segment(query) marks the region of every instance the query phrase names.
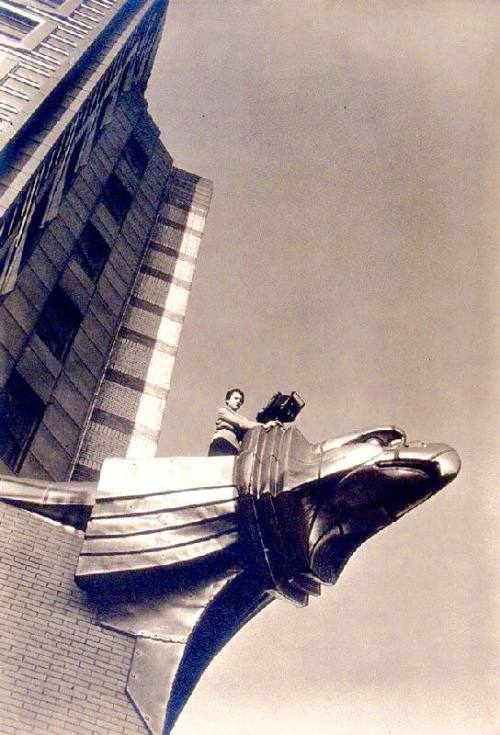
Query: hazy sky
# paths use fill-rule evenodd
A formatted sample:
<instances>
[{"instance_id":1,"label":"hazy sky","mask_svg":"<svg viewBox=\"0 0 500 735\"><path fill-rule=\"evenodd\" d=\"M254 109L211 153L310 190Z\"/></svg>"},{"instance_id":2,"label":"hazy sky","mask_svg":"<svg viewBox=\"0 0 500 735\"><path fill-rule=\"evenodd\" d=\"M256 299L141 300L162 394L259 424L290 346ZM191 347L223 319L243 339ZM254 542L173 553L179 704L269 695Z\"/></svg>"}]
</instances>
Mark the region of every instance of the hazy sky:
<instances>
[{"instance_id":1,"label":"hazy sky","mask_svg":"<svg viewBox=\"0 0 500 735\"><path fill-rule=\"evenodd\" d=\"M498 212L499 206L498 86L500 11L498 2L477 0L348 0L172 0L148 95L151 111L177 165L214 180L214 193L177 360L160 452L166 454L206 454L216 411L228 387L241 386L248 396L243 412L252 416L276 390L297 390L307 402L297 424L307 437L316 441L374 424L397 423L413 438L450 442L462 456L463 470L456 483L363 546L350 561L335 587L329 587L303 611L276 600L232 641L207 671L174 731L175 735L304 735L492 735L498 732L498 662L493 650L498 609L493 596L497 525L500 383Z\"/></svg>"}]
</instances>

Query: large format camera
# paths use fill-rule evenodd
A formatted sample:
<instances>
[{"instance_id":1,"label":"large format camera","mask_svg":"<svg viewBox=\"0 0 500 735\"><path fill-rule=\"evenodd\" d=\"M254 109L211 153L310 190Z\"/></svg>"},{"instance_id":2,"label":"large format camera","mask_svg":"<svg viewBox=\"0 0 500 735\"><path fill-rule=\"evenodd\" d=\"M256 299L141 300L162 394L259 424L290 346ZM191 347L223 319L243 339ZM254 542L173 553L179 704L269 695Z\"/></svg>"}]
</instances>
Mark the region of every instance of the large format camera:
<instances>
[{"instance_id":1,"label":"large format camera","mask_svg":"<svg viewBox=\"0 0 500 735\"><path fill-rule=\"evenodd\" d=\"M305 404L302 398L295 392L288 394L283 394L277 391L267 404L257 415L256 420L263 423L273 420L279 421L283 423L290 423L294 421Z\"/></svg>"}]
</instances>

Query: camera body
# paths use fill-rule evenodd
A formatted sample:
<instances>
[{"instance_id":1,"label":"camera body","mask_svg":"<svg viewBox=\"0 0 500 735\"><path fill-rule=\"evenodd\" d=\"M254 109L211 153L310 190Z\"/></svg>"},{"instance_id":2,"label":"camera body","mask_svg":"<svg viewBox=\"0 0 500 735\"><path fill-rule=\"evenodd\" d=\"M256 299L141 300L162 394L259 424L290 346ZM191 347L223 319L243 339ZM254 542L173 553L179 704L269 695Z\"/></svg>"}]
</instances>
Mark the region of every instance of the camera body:
<instances>
[{"instance_id":1,"label":"camera body","mask_svg":"<svg viewBox=\"0 0 500 735\"><path fill-rule=\"evenodd\" d=\"M305 404L304 400L294 391L289 394L283 394L280 392L275 393L264 408L260 410L255 419L262 423L266 423L272 420L280 421L282 423L290 423L294 421Z\"/></svg>"}]
</instances>

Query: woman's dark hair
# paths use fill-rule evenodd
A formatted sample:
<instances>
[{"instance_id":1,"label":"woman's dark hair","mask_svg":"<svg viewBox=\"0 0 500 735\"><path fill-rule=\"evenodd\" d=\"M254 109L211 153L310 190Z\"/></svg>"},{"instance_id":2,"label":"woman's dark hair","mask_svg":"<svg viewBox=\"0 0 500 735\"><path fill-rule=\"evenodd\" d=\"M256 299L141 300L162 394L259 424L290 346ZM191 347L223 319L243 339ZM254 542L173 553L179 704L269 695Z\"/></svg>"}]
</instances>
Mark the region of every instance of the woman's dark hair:
<instances>
[{"instance_id":1,"label":"woman's dark hair","mask_svg":"<svg viewBox=\"0 0 500 735\"><path fill-rule=\"evenodd\" d=\"M241 389L237 388L234 388L227 391L225 398L226 403L230 398L233 393L238 393L241 395L242 401L241 400L242 405L243 405L245 398L244 393Z\"/></svg>"}]
</instances>

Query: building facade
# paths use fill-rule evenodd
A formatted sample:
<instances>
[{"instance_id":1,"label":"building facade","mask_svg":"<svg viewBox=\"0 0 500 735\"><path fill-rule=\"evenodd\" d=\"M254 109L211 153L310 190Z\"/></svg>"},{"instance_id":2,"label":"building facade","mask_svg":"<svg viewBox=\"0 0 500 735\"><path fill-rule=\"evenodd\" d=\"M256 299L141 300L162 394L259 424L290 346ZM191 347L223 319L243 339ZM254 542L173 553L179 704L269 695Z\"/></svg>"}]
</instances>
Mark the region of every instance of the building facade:
<instances>
[{"instance_id":1,"label":"building facade","mask_svg":"<svg viewBox=\"0 0 500 735\"><path fill-rule=\"evenodd\" d=\"M0 471L52 480L96 479L105 456L153 457L211 195L211 182L175 167L147 110L144 93L167 11L166 0L37 0L25 5L0 0L0 425Z\"/></svg>"},{"instance_id":2,"label":"building facade","mask_svg":"<svg viewBox=\"0 0 500 735\"><path fill-rule=\"evenodd\" d=\"M33 0L23 3L0 0L0 476L0 483L43 482L97 479L105 456L148 458L154 456L211 193L211 182L175 167L148 112L144 94L167 11L167 0ZM100 625L91 599L75 585L74 576L84 533L0 501L0 732L4 735L157 735L148 713L139 713L126 691L136 644L133 638Z\"/></svg>"}]
</instances>

